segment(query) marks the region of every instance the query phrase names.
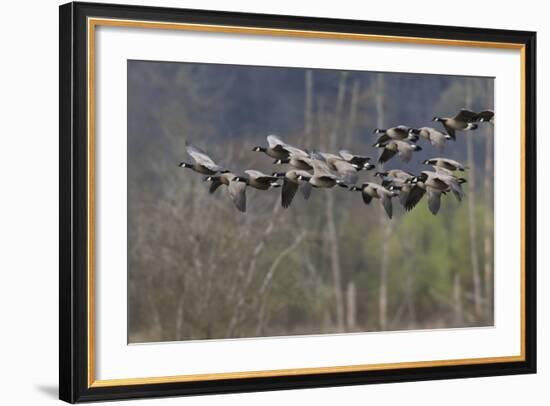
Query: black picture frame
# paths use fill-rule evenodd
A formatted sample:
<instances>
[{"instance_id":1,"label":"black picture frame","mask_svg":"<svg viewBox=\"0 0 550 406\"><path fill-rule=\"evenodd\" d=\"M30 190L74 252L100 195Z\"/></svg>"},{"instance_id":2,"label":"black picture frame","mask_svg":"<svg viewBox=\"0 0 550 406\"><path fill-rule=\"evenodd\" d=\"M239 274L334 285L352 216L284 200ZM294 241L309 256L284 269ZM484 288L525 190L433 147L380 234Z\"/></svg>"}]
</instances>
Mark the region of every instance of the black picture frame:
<instances>
[{"instance_id":1,"label":"black picture frame","mask_svg":"<svg viewBox=\"0 0 550 406\"><path fill-rule=\"evenodd\" d=\"M533 32L365 21L299 17L136 6L84 3L68 3L60 7L60 32L59 36L60 62L60 162L60 240L59 299L60 333L59 351L60 355L59 398L68 402L74 402L183 395L228 393L396 382L536 373L536 36ZM521 361L480 364L406 368L399 369L215 380L207 381L141 384L106 387L90 387L88 377L88 315L87 311L89 287L86 272L88 264L88 233L87 212L89 201L87 186L87 127L88 123L87 94L87 17L96 17L169 22L349 33L522 44L525 52L524 115L525 140L524 199L525 254L524 259L525 275L524 308L525 359Z\"/></svg>"}]
</instances>

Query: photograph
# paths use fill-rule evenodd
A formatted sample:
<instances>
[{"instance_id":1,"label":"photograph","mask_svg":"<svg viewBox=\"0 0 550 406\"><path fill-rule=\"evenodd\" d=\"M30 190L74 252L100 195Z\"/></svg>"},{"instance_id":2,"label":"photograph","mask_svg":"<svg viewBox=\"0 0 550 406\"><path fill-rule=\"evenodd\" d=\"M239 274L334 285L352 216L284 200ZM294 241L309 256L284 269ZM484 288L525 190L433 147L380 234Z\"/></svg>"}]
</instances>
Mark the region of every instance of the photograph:
<instances>
[{"instance_id":1,"label":"photograph","mask_svg":"<svg viewBox=\"0 0 550 406\"><path fill-rule=\"evenodd\" d=\"M127 60L127 274L128 344L163 342L486 327L494 327L494 77L326 69L139 60Z\"/></svg>"},{"instance_id":2,"label":"photograph","mask_svg":"<svg viewBox=\"0 0 550 406\"><path fill-rule=\"evenodd\" d=\"M374 393L386 383L414 382L489 377L537 373L537 195L537 33L511 20L501 27L487 23L486 14L458 11L443 22L436 7L425 7L424 19L394 7L390 14L350 12L321 14L191 8L74 2L59 6L58 82L59 86L59 287L59 399L72 403L80 402L254 392L287 391L295 398L295 390L351 386ZM431 397L439 400L449 392L448 384ZM36 178L36 164L27 167Z\"/></svg>"}]
</instances>

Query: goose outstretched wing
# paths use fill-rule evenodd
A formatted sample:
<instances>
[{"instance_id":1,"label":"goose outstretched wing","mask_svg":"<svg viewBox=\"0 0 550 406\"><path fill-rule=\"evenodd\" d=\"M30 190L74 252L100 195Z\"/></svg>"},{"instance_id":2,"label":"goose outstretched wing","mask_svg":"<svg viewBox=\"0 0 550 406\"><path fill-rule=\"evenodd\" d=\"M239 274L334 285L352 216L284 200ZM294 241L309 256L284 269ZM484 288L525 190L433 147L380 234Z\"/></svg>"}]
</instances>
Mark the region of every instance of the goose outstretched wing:
<instances>
[{"instance_id":1,"label":"goose outstretched wing","mask_svg":"<svg viewBox=\"0 0 550 406\"><path fill-rule=\"evenodd\" d=\"M350 163L342 160L335 160L333 164L339 174L344 182L348 184L355 184L358 179L358 175L357 171L354 166Z\"/></svg>"},{"instance_id":2,"label":"goose outstretched wing","mask_svg":"<svg viewBox=\"0 0 550 406\"><path fill-rule=\"evenodd\" d=\"M256 179L261 181L264 180L268 181L266 180L276 181L278 178L274 176L270 175L268 175L260 171L256 170L245 170L244 173L246 174L251 178Z\"/></svg>"},{"instance_id":3,"label":"goose outstretched wing","mask_svg":"<svg viewBox=\"0 0 550 406\"><path fill-rule=\"evenodd\" d=\"M228 188L229 193L233 202L239 211L244 212L246 211L246 189L247 185L243 182L235 181L231 180L229 183Z\"/></svg>"},{"instance_id":4,"label":"goose outstretched wing","mask_svg":"<svg viewBox=\"0 0 550 406\"><path fill-rule=\"evenodd\" d=\"M467 109L462 108L453 118L454 120L466 122L471 122L475 121L477 117L477 113L474 112L468 109Z\"/></svg>"},{"instance_id":5,"label":"goose outstretched wing","mask_svg":"<svg viewBox=\"0 0 550 406\"><path fill-rule=\"evenodd\" d=\"M382 164L388 161L392 158L397 154L397 151L396 150L392 150L385 148L384 148L382 153L379 158L378 162Z\"/></svg>"},{"instance_id":6,"label":"goose outstretched wing","mask_svg":"<svg viewBox=\"0 0 550 406\"><path fill-rule=\"evenodd\" d=\"M186 145L186 149L188 153L195 161L197 163L213 171L219 171L223 168L216 164L208 154L202 150L197 147L190 145Z\"/></svg>"},{"instance_id":7,"label":"goose outstretched wing","mask_svg":"<svg viewBox=\"0 0 550 406\"><path fill-rule=\"evenodd\" d=\"M299 182L290 180L285 176L281 190L281 204L283 208L288 208L290 205L295 195L299 185Z\"/></svg>"},{"instance_id":8,"label":"goose outstretched wing","mask_svg":"<svg viewBox=\"0 0 550 406\"><path fill-rule=\"evenodd\" d=\"M422 198L426 192L425 189L419 186L415 185L411 189L408 194L408 197L404 205L405 210L407 211L411 211L418 203Z\"/></svg>"},{"instance_id":9,"label":"goose outstretched wing","mask_svg":"<svg viewBox=\"0 0 550 406\"><path fill-rule=\"evenodd\" d=\"M284 141L281 140L278 136L274 135L268 135L267 137L267 141L270 148L275 149L281 149L286 145Z\"/></svg>"},{"instance_id":10,"label":"goose outstretched wing","mask_svg":"<svg viewBox=\"0 0 550 406\"><path fill-rule=\"evenodd\" d=\"M428 187L427 186L428 200L428 205L429 209L433 215L437 214L440 208L441 202L441 192L438 190Z\"/></svg>"}]
</instances>

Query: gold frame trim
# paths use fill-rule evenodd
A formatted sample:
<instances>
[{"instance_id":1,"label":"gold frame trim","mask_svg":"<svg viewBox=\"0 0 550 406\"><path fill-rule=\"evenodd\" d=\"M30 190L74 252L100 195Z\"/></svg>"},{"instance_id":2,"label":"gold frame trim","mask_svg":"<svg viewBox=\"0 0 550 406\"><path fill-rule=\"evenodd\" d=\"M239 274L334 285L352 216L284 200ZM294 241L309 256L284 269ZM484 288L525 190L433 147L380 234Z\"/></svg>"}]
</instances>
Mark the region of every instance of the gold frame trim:
<instances>
[{"instance_id":1,"label":"gold frame trim","mask_svg":"<svg viewBox=\"0 0 550 406\"><path fill-rule=\"evenodd\" d=\"M172 23L101 18L89 18L87 31L88 55L88 211L88 272L87 276L88 288L88 387L92 388L147 384L152 384L251 378L322 374L413 368L485 364L526 361L525 337L525 172L526 158L525 154L526 128L525 116L526 102L526 74L525 70L526 58L525 44L411 37L300 30L201 24ZM520 114L521 135L521 221L520 320L520 354L515 356L493 357L424 361L305 368L199 374L154 377L95 380L95 319L94 315L95 297L95 252L94 248L95 234L95 102L95 30L96 26L107 26L190 31L307 38L347 40L444 46L475 47L520 50L521 88Z\"/></svg>"}]
</instances>

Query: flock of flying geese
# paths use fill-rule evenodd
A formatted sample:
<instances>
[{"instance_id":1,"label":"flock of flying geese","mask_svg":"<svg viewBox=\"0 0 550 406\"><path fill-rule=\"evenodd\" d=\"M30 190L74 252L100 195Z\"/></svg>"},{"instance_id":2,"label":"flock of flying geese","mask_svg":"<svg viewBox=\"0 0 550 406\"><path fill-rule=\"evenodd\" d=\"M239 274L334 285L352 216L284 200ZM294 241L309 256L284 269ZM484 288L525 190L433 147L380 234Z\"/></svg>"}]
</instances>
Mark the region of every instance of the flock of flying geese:
<instances>
[{"instance_id":1,"label":"flock of flying geese","mask_svg":"<svg viewBox=\"0 0 550 406\"><path fill-rule=\"evenodd\" d=\"M286 143L276 135L267 135L267 147L255 146L252 151L261 152L274 159L274 164L290 166L285 172L274 172L270 175L257 170L245 170L243 175L239 175L219 165L204 151L186 143L186 150L195 163L180 162L179 166L207 176L203 180L211 183L209 193L214 193L220 186L225 185L236 208L242 212L246 211L246 187L264 190L281 187L281 203L284 208L289 207L298 189L300 189L305 199L309 198L312 188L331 188L338 186L353 191L361 192L364 203L369 205L373 199L379 199L387 215L391 219L393 210L392 198L397 197L406 211L411 211L426 194L431 214L437 215L441 204L441 196L451 192L459 202L465 196L461 186L467 180L455 175L455 171L465 171L466 167L457 161L448 158L438 157L425 160L421 163L431 166L434 171L423 171L418 175L399 169L393 169L382 172L376 172L375 176L381 179L381 183L365 182L357 186L359 171L375 169L369 157L355 154L342 148L337 154L305 150ZM447 140L456 140L456 132L475 130L480 122L494 123L494 112L490 110L475 112L463 108L452 118L433 117L433 121L442 123L445 133L431 127L413 128L402 125L390 128L373 130L379 136L373 146L382 150L378 160L381 165L397 155L402 162L410 162L414 152L422 149L417 143L420 138L427 140L439 151L443 152Z\"/></svg>"}]
</instances>

